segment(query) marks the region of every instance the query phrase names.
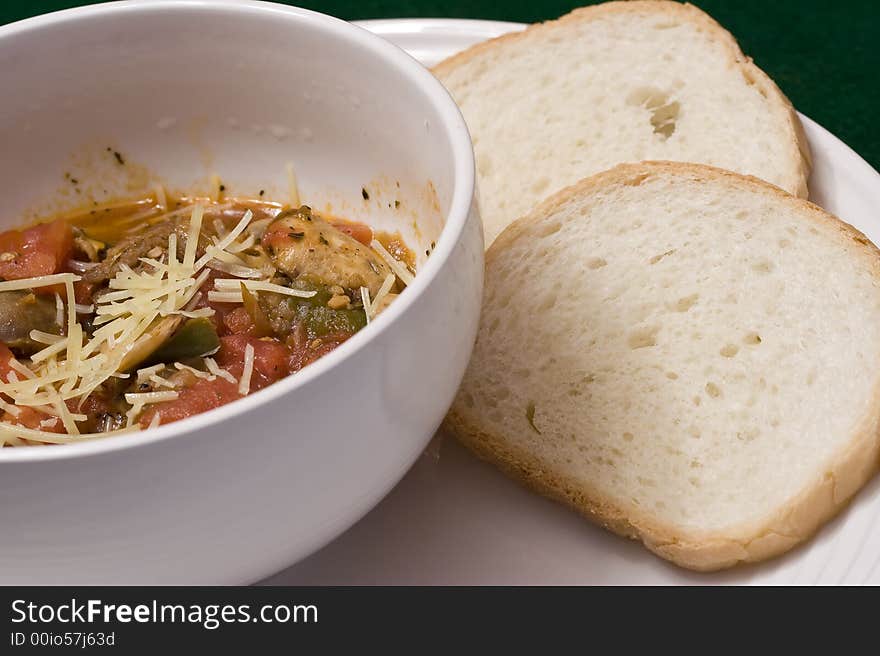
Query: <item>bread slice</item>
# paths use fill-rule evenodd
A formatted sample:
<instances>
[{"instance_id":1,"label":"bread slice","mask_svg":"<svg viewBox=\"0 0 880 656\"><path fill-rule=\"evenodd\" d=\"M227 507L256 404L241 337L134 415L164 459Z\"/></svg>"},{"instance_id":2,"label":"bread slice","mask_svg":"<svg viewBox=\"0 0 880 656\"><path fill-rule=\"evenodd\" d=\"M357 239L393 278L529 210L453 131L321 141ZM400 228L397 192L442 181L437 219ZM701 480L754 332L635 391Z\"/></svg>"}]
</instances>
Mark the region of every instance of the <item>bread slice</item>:
<instances>
[{"instance_id":1,"label":"bread slice","mask_svg":"<svg viewBox=\"0 0 880 656\"><path fill-rule=\"evenodd\" d=\"M504 227L559 189L620 163L656 159L704 163L762 178L797 196L806 197L810 155L800 122L789 101L765 74L743 55L732 35L694 6L662 1L612 2L577 10L559 19L477 45L437 65L434 72L459 104L471 133L476 155L481 209L487 246Z\"/></svg>"},{"instance_id":2,"label":"bread slice","mask_svg":"<svg viewBox=\"0 0 880 656\"><path fill-rule=\"evenodd\" d=\"M806 538L843 506L874 472L880 452L880 253L861 233L815 206L759 180L701 165L664 162L622 165L565 189L507 228L487 252L486 291L475 351L446 423L465 445L529 487L569 505L617 533L641 540L650 550L682 566L698 570L713 570L782 553Z\"/></svg>"}]
</instances>

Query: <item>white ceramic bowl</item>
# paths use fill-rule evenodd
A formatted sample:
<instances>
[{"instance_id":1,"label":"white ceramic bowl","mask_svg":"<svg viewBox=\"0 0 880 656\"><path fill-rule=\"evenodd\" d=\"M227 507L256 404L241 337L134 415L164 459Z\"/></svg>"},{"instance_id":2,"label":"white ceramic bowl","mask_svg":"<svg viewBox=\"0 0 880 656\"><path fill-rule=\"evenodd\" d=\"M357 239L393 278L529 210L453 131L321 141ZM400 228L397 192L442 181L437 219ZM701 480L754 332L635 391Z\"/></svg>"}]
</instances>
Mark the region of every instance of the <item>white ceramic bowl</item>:
<instances>
[{"instance_id":1,"label":"white ceramic bowl","mask_svg":"<svg viewBox=\"0 0 880 656\"><path fill-rule=\"evenodd\" d=\"M476 331L482 286L482 236L475 208L473 160L466 126L451 99L430 74L401 51L356 26L312 12L270 3L120 2L59 12L0 28L0 115L2 227L20 223L26 214L127 192L158 178L174 189L204 188L211 173L219 174L231 193L283 195L287 187L285 164L292 161L305 202L402 232L421 259L416 280L377 320L336 350L304 370L260 392L208 413L143 433L74 445L0 449L0 584L243 583L257 580L312 552L350 526L388 492L423 449L443 417L466 366ZM124 156L124 167L111 157L113 149Z\"/></svg>"}]
</instances>

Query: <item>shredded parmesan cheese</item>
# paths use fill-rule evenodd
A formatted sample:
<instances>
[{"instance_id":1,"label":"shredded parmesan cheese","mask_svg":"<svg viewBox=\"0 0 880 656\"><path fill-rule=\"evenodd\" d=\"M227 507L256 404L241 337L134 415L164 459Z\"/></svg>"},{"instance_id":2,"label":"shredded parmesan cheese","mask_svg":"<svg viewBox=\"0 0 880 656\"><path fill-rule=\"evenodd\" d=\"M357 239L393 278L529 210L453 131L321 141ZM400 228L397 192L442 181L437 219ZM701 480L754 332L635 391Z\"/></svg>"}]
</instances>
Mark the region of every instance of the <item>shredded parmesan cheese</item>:
<instances>
[{"instance_id":1,"label":"shredded parmesan cheese","mask_svg":"<svg viewBox=\"0 0 880 656\"><path fill-rule=\"evenodd\" d=\"M57 292L54 294L56 309L56 324L60 326L64 324L64 304L59 294Z\"/></svg>"},{"instance_id":2,"label":"shredded parmesan cheese","mask_svg":"<svg viewBox=\"0 0 880 656\"><path fill-rule=\"evenodd\" d=\"M21 409L12 404L0 399L0 408L12 415L12 416L17 417L20 415Z\"/></svg>"},{"instance_id":3,"label":"shredded parmesan cheese","mask_svg":"<svg viewBox=\"0 0 880 656\"><path fill-rule=\"evenodd\" d=\"M160 391L156 392L132 393L124 394L127 402L133 405L140 405L164 402L178 399L178 392L174 391Z\"/></svg>"},{"instance_id":4,"label":"shredded parmesan cheese","mask_svg":"<svg viewBox=\"0 0 880 656\"><path fill-rule=\"evenodd\" d=\"M219 367L219 366L213 358L207 357L203 359L209 371L216 376L224 379L233 384L239 383L231 373Z\"/></svg>"},{"instance_id":5,"label":"shredded parmesan cheese","mask_svg":"<svg viewBox=\"0 0 880 656\"><path fill-rule=\"evenodd\" d=\"M134 404L130 410L126 414L126 426L127 428L136 426L135 422L143 409L143 404Z\"/></svg>"},{"instance_id":6,"label":"shredded parmesan cheese","mask_svg":"<svg viewBox=\"0 0 880 656\"><path fill-rule=\"evenodd\" d=\"M384 281L372 303L370 310L370 315L375 318L381 303L390 291L394 284L396 277L394 274L389 274Z\"/></svg>"},{"instance_id":7,"label":"shredded parmesan cheese","mask_svg":"<svg viewBox=\"0 0 880 656\"><path fill-rule=\"evenodd\" d=\"M149 382L154 391L126 393L124 398L130 406L123 429L81 435L77 424L88 417L76 411L87 397L111 378L129 378L128 369L139 360L138 349L149 344L156 326L174 315L190 318L213 316L213 308L199 306L206 298L201 290L213 272L221 271L230 277L214 280L214 289L205 292L210 302L242 303L243 288L253 293L264 292L300 298L312 298L317 292L291 288L268 282L275 270L250 252L272 218L253 222L253 211L248 210L230 231L220 219L213 220L214 235L200 257L198 253L205 211L200 203L173 212L181 220L189 212L189 224L185 239L173 230L167 239L167 250L158 246L141 259L136 270L123 263L108 284L106 292L97 296L93 304L76 304L73 284L82 279L74 273L63 273L18 280L0 281L0 292L22 290L58 285L64 287L64 294L54 293L59 335L32 329L29 336L41 348L29 358L29 366L12 358L6 380L0 380L0 408L8 419L18 417L26 406L47 416L39 422L40 429L65 430L66 434L28 428L0 419L0 446L30 443L66 443L106 437L141 429L137 421L146 406L179 399L174 383L160 375L168 365L160 364L136 370L137 384ZM205 372L176 361L174 369L190 373L197 378L211 381L221 378L236 386L242 396L250 393L255 365L254 345L246 344L241 378L220 367L212 357L203 358ZM360 289L368 324L398 279L409 285L414 275L376 240L371 245L395 272L387 276L372 302L368 287ZM155 185L155 203L129 220L138 229L143 219L168 209L164 188ZM287 164L291 205L298 208L302 201L293 165ZM212 175L212 199L219 200L222 194L219 177ZM76 315L91 315L90 333L85 333ZM148 429L162 423L158 411L152 417Z\"/></svg>"},{"instance_id":8,"label":"shredded parmesan cheese","mask_svg":"<svg viewBox=\"0 0 880 656\"><path fill-rule=\"evenodd\" d=\"M215 375L207 372L201 371L192 367L179 362L175 362L174 365L178 370L183 371L187 371L197 377L205 380L212 381L216 379Z\"/></svg>"},{"instance_id":9,"label":"shredded parmesan cheese","mask_svg":"<svg viewBox=\"0 0 880 656\"><path fill-rule=\"evenodd\" d=\"M212 260L209 265L214 269L242 278L247 278L254 279L263 278L265 275L262 270L240 264L234 263L224 262L220 260Z\"/></svg>"},{"instance_id":10,"label":"shredded parmesan cheese","mask_svg":"<svg viewBox=\"0 0 880 656\"><path fill-rule=\"evenodd\" d=\"M16 359L15 358L11 358L8 363L11 368L20 373L27 379L32 379L36 377L35 373L25 365Z\"/></svg>"},{"instance_id":11,"label":"shredded parmesan cheese","mask_svg":"<svg viewBox=\"0 0 880 656\"><path fill-rule=\"evenodd\" d=\"M249 234L245 239L240 242L235 243L230 245L227 249L228 252L233 253L238 253L242 251L246 250L254 246L255 242L255 237L253 234Z\"/></svg>"},{"instance_id":12,"label":"shredded parmesan cheese","mask_svg":"<svg viewBox=\"0 0 880 656\"><path fill-rule=\"evenodd\" d=\"M237 292L241 298L240 286L244 285L249 291L254 292L262 291L271 292L302 298L311 298L318 292L312 291L306 291L287 287L264 281L260 281L224 279L215 279L215 290L219 293ZM210 294L215 292L209 292L209 300L213 300Z\"/></svg>"},{"instance_id":13,"label":"shredded parmesan cheese","mask_svg":"<svg viewBox=\"0 0 880 656\"><path fill-rule=\"evenodd\" d=\"M57 335L40 331L35 329L30 331L29 336L34 341L43 344L51 345L66 339L63 335Z\"/></svg>"},{"instance_id":14,"label":"shredded parmesan cheese","mask_svg":"<svg viewBox=\"0 0 880 656\"><path fill-rule=\"evenodd\" d=\"M153 375L157 374L165 368L164 364L160 363L155 365L137 370L137 382L143 382L149 379Z\"/></svg>"},{"instance_id":15,"label":"shredded parmesan cheese","mask_svg":"<svg viewBox=\"0 0 880 656\"><path fill-rule=\"evenodd\" d=\"M149 379L151 382L161 387L164 387L172 389L174 388L174 384L170 381L159 376L154 374L149 377Z\"/></svg>"},{"instance_id":16,"label":"shredded parmesan cheese","mask_svg":"<svg viewBox=\"0 0 880 656\"><path fill-rule=\"evenodd\" d=\"M251 222L248 228L248 232L256 239L260 239L268 226L272 222L273 218L266 218Z\"/></svg>"},{"instance_id":17,"label":"shredded parmesan cheese","mask_svg":"<svg viewBox=\"0 0 880 656\"><path fill-rule=\"evenodd\" d=\"M222 221L219 217L213 219L212 224L214 228L215 232L218 237L222 237L226 234L226 230Z\"/></svg>"},{"instance_id":18,"label":"shredded parmesan cheese","mask_svg":"<svg viewBox=\"0 0 880 656\"><path fill-rule=\"evenodd\" d=\"M239 382L238 389L239 393L243 396L247 395L250 390L250 386L254 365L254 347L249 343L245 346L243 372Z\"/></svg>"},{"instance_id":19,"label":"shredded parmesan cheese","mask_svg":"<svg viewBox=\"0 0 880 656\"><path fill-rule=\"evenodd\" d=\"M83 441L89 439L102 438L132 432L133 428L120 429L101 433L78 435L67 435L27 428L16 424L0 421L0 433L16 437L28 439L43 443L63 444Z\"/></svg>"},{"instance_id":20,"label":"shredded parmesan cheese","mask_svg":"<svg viewBox=\"0 0 880 656\"><path fill-rule=\"evenodd\" d=\"M63 284L80 280L80 277L70 273L62 273L23 279L4 281L0 282L0 291L13 291L30 289L58 284Z\"/></svg>"},{"instance_id":21,"label":"shredded parmesan cheese","mask_svg":"<svg viewBox=\"0 0 880 656\"><path fill-rule=\"evenodd\" d=\"M392 270L405 285L409 286L414 279L413 275L403 263L393 257L378 240L374 239L371 243L371 247L383 258Z\"/></svg>"},{"instance_id":22,"label":"shredded parmesan cheese","mask_svg":"<svg viewBox=\"0 0 880 656\"><path fill-rule=\"evenodd\" d=\"M244 230L253 218L253 214L251 210L247 210L237 225L218 242L214 246L210 246L206 249L206 253L195 263L194 268L198 270L202 268L211 260L225 252L226 248L235 241Z\"/></svg>"},{"instance_id":23,"label":"shredded parmesan cheese","mask_svg":"<svg viewBox=\"0 0 880 656\"><path fill-rule=\"evenodd\" d=\"M201 205L196 205L192 211L188 237L195 235L197 238L188 238L185 249L183 261L183 267L188 270L192 270L195 262L195 256L198 243L198 235L200 234L204 209ZM177 256L169 251L170 256Z\"/></svg>"},{"instance_id":24,"label":"shredded parmesan cheese","mask_svg":"<svg viewBox=\"0 0 880 656\"><path fill-rule=\"evenodd\" d=\"M367 326L371 321L371 303L369 293L369 289L366 287L361 287L360 292L364 308L366 318Z\"/></svg>"},{"instance_id":25,"label":"shredded parmesan cheese","mask_svg":"<svg viewBox=\"0 0 880 656\"><path fill-rule=\"evenodd\" d=\"M188 318L203 318L213 316L215 313L214 309L209 307L205 307L197 310L190 311L182 310L175 313Z\"/></svg>"},{"instance_id":26,"label":"shredded parmesan cheese","mask_svg":"<svg viewBox=\"0 0 880 656\"><path fill-rule=\"evenodd\" d=\"M199 289L211 273L206 267L213 259L244 266L236 255L225 250L231 246L239 252L255 242L248 236L240 244L236 242L254 216L248 210L235 227L207 249L205 255L195 260L204 211L199 204L191 209L188 234L183 252L179 254L177 233L172 232L168 239L167 259L143 258L148 266L139 272L124 264L108 283L110 291L98 297L93 307L75 305L73 283L80 280L79 276L67 273L10 281L0 281L0 291L15 291L60 284L65 286L66 306L60 294L55 296L59 325L64 326L66 335L55 335L32 330L32 339L46 346L30 357L31 367L13 364L6 380L0 382L0 393L14 399L17 406L29 406L58 417L69 435L78 435L77 423L87 417L69 412L66 403L76 399L83 400L109 378L127 376L121 366L126 356L146 340L158 319L173 314L194 317L211 316L213 309L193 307L201 300ZM127 414L127 425L132 428L144 405L177 398L177 391L166 390L144 394L128 394L125 399L134 406ZM0 428L0 438L7 444L19 439L58 443L65 440L55 434L42 431L25 433L15 428ZM75 315L94 311L92 335L85 335ZM168 386L157 381L159 368L138 371L138 381L148 380L157 385ZM239 383L230 373L223 371L221 375ZM105 432L93 436L104 437L113 433ZM232 274L246 272L233 270Z\"/></svg>"}]
</instances>

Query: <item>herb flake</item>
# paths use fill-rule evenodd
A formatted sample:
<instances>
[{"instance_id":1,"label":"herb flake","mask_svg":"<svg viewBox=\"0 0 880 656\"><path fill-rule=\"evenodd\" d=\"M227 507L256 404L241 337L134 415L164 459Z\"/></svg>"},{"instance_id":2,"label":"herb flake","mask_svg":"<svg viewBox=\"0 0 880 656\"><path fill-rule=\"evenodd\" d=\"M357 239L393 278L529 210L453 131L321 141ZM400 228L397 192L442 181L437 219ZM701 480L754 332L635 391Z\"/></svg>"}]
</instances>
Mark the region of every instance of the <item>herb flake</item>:
<instances>
[{"instance_id":1,"label":"herb flake","mask_svg":"<svg viewBox=\"0 0 880 656\"><path fill-rule=\"evenodd\" d=\"M535 401L529 401L527 405L525 415L528 422L531 428L538 434L542 434L540 430L536 426L534 422L534 418L536 409Z\"/></svg>"}]
</instances>

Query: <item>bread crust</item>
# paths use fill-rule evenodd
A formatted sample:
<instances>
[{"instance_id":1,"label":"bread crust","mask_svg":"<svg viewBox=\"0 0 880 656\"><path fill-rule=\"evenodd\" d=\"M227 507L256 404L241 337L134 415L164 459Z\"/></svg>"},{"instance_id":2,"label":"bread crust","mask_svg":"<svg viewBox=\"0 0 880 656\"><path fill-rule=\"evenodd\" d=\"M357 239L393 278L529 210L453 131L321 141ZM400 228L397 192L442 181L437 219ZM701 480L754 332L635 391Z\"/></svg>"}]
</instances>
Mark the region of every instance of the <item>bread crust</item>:
<instances>
[{"instance_id":1,"label":"bread crust","mask_svg":"<svg viewBox=\"0 0 880 656\"><path fill-rule=\"evenodd\" d=\"M734 36L710 16L695 6L670 0L630 0L626 1L615 1L579 8L555 20L534 24L522 31L510 33L479 43L442 61L431 69L432 73L441 80L453 70L492 50L520 42L570 23L588 22L610 14L638 14L651 13L660 14L691 22L699 28L711 33L725 46L732 66L738 67L746 81L757 87L759 91L782 116L790 131L788 159L794 164L794 170L790 172L791 179L787 189L800 198L808 198L808 180L812 164L812 157L802 124L792 104L771 78L743 53Z\"/></svg>"},{"instance_id":2,"label":"bread crust","mask_svg":"<svg viewBox=\"0 0 880 656\"><path fill-rule=\"evenodd\" d=\"M480 458L492 463L511 477L543 495L566 504L596 523L622 536L639 540L652 552L682 567L697 571L714 571L742 563L757 562L785 552L808 538L843 508L876 471L880 462L880 378L874 384L870 406L853 431L852 440L826 463L812 481L786 503L759 522L734 527L722 533L693 533L618 504L592 487L547 470L541 461L525 449L517 449L479 423L479 419L462 407L460 398L456 398L444 424L460 441ZM488 268L531 224L549 218L571 199L614 185L638 185L651 177L669 175L689 178L697 183L718 180L772 197L797 208L805 220L835 227L856 258L861 258L880 286L880 250L858 230L806 200L796 198L763 180L704 165L673 162L645 162L637 164L625 164L585 179L557 193L503 231L485 254Z\"/></svg>"}]
</instances>

